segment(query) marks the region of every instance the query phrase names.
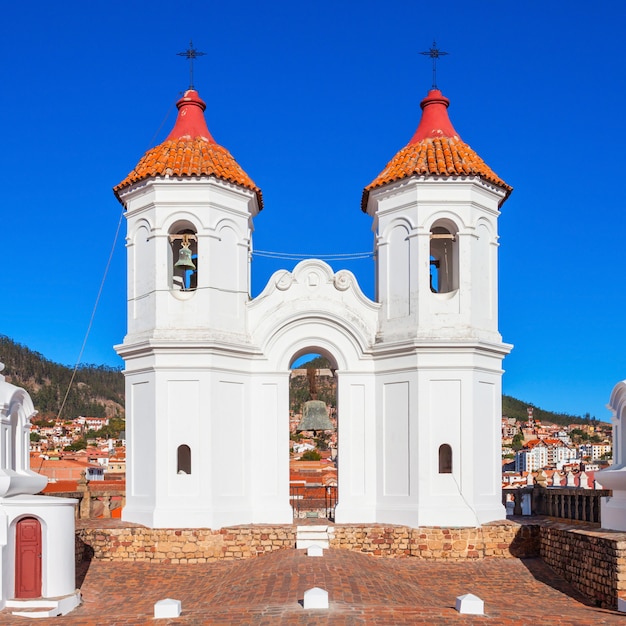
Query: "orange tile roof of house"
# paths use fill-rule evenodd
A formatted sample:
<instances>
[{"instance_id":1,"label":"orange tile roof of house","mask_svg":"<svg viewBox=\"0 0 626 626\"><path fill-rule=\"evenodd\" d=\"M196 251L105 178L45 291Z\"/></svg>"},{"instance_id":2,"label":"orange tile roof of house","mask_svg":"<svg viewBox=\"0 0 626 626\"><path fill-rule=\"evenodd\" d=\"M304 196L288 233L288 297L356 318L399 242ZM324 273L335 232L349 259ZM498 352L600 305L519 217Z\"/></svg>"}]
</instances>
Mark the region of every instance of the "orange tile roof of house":
<instances>
[{"instance_id":1,"label":"orange tile roof of house","mask_svg":"<svg viewBox=\"0 0 626 626\"><path fill-rule=\"evenodd\" d=\"M437 89L432 89L421 103L422 117L414 136L408 144L396 154L374 181L364 188L362 199L361 210L366 211L370 191L389 183L413 176L477 176L504 189L506 194L501 203L510 195L512 188L494 173L468 144L464 143L452 125L448 115L449 100Z\"/></svg>"},{"instance_id":2,"label":"orange tile roof of house","mask_svg":"<svg viewBox=\"0 0 626 626\"><path fill-rule=\"evenodd\" d=\"M145 154L131 173L120 183L114 187L114 193L119 199L119 192L137 182L147 178L160 177L186 177L211 176L255 191L260 211L263 207L262 192L240 166L226 149L215 142L208 129L204 115L206 105L195 90L191 89L186 91L181 99L177 102L178 116L173 129L165 141Z\"/></svg>"},{"instance_id":3,"label":"orange tile roof of house","mask_svg":"<svg viewBox=\"0 0 626 626\"><path fill-rule=\"evenodd\" d=\"M42 493L48 494L49 493L61 493L72 492L77 491L77 480L60 480L55 482L48 482Z\"/></svg>"}]
</instances>

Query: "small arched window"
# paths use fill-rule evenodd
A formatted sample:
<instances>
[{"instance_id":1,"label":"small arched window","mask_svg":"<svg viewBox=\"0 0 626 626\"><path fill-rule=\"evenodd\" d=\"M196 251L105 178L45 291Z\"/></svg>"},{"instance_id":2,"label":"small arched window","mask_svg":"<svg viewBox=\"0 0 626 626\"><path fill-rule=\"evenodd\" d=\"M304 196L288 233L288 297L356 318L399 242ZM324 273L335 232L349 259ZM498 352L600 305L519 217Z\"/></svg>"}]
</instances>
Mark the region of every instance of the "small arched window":
<instances>
[{"instance_id":1,"label":"small arched window","mask_svg":"<svg viewBox=\"0 0 626 626\"><path fill-rule=\"evenodd\" d=\"M191 474L191 452L189 446L183 444L178 447L177 452L177 474Z\"/></svg>"},{"instance_id":2,"label":"small arched window","mask_svg":"<svg viewBox=\"0 0 626 626\"><path fill-rule=\"evenodd\" d=\"M171 288L186 291L195 290L197 286L198 266L197 233L191 228L180 228L169 235L171 251Z\"/></svg>"},{"instance_id":3,"label":"small arched window","mask_svg":"<svg viewBox=\"0 0 626 626\"><path fill-rule=\"evenodd\" d=\"M442 444L439 448L439 473L442 474L452 473L452 450L450 445L446 444Z\"/></svg>"},{"instance_id":4,"label":"small arched window","mask_svg":"<svg viewBox=\"0 0 626 626\"><path fill-rule=\"evenodd\" d=\"M453 225L434 225L431 230L430 237L430 288L433 293L448 293L458 289L458 239Z\"/></svg>"}]
</instances>

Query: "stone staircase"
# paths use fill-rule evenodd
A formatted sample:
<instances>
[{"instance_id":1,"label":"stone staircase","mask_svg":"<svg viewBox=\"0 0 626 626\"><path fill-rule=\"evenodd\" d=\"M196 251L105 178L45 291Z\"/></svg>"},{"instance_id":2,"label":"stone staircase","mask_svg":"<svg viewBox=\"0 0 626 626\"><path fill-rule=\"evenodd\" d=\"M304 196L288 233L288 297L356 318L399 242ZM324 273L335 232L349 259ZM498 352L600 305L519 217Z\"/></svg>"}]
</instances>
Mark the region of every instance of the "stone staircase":
<instances>
[{"instance_id":1,"label":"stone staircase","mask_svg":"<svg viewBox=\"0 0 626 626\"><path fill-rule=\"evenodd\" d=\"M296 549L306 549L312 546L319 546L320 548L329 549L330 541L334 535L334 527L326 525L303 525L296 528Z\"/></svg>"},{"instance_id":2,"label":"stone staircase","mask_svg":"<svg viewBox=\"0 0 626 626\"><path fill-rule=\"evenodd\" d=\"M68 614L74 609L81 604L81 596L80 591L76 590L73 594L57 598L21 599L15 599L7 600L5 608L12 609L18 609L11 611L13 615L30 618L41 618L56 617Z\"/></svg>"}]
</instances>

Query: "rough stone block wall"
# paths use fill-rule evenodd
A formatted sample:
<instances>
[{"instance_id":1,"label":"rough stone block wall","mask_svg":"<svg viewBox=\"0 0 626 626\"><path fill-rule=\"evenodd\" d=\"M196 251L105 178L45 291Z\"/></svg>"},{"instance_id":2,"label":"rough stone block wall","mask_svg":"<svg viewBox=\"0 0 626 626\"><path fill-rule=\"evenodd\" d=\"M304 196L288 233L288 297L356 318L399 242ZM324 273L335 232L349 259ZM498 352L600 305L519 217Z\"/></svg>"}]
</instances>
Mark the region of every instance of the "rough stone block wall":
<instances>
[{"instance_id":1,"label":"rough stone block wall","mask_svg":"<svg viewBox=\"0 0 626 626\"><path fill-rule=\"evenodd\" d=\"M504 521L475 528L450 528L432 527L412 528L400 526L368 525L340 525L334 527L334 536L330 544L330 548L345 549L386 557L413 557L436 560L453 560L476 559L487 557L498 557L502 558L536 556L539 554L539 534L537 526L525 525Z\"/></svg>"},{"instance_id":2,"label":"rough stone block wall","mask_svg":"<svg viewBox=\"0 0 626 626\"><path fill-rule=\"evenodd\" d=\"M229 560L251 558L266 553L295 546L295 527L285 526L252 526L227 528L218 530L204 529L153 529L137 526L132 527L99 529L93 528L83 528L76 531L77 557L111 561L152 561L166 563L202 563L218 560Z\"/></svg>"},{"instance_id":3,"label":"rough stone block wall","mask_svg":"<svg viewBox=\"0 0 626 626\"><path fill-rule=\"evenodd\" d=\"M541 548L540 555L547 564L586 596L600 606L613 609L617 608L618 597L626 598L626 533L611 533L593 529L579 529L569 526L552 522L541 526Z\"/></svg>"},{"instance_id":4,"label":"rough stone block wall","mask_svg":"<svg viewBox=\"0 0 626 626\"><path fill-rule=\"evenodd\" d=\"M407 557L413 554L415 540L411 528L403 526L395 526L373 525L366 526L360 525L337 525L333 527L334 533L330 540L330 548L350 550L385 557Z\"/></svg>"},{"instance_id":5,"label":"rough stone block wall","mask_svg":"<svg viewBox=\"0 0 626 626\"><path fill-rule=\"evenodd\" d=\"M282 549L294 548L296 543L296 526L241 526L217 530L203 529L151 529L136 525L106 528L86 527L78 529L76 535L76 563L93 558L110 561L151 561L167 563L200 563L224 559L243 559ZM438 560L476 559L486 557L505 557L536 556L539 552L537 527L508 522L501 522L477 528L411 528L403 526L368 525L334 525L330 541L331 548L352 550L381 557L413 557Z\"/></svg>"}]
</instances>

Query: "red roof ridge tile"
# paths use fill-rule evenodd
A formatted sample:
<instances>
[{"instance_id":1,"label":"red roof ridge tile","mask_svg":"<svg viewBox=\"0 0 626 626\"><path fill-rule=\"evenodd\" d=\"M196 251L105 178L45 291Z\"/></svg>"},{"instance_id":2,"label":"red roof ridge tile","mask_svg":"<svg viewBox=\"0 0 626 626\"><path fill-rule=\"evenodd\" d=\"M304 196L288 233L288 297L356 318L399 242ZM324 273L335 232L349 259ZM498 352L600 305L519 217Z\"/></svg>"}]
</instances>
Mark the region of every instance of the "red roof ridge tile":
<instances>
[{"instance_id":1,"label":"red roof ridge tile","mask_svg":"<svg viewBox=\"0 0 626 626\"><path fill-rule=\"evenodd\" d=\"M420 104L423 112L417 129L409 143L395 155L374 181L364 188L362 199L361 208L366 211L370 191L389 183L398 181L415 175L422 176L477 176L503 189L506 193L502 203L510 194L513 189L494 173L473 149L461 139L451 123L448 113L449 100L437 89L432 89Z\"/></svg>"},{"instance_id":2,"label":"red roof ridge tile","mask_svg":"<svg viewBox=\"0 0 626 626\"><path fill-rule=\"evenodd\" d=\"M229 151L215 142L208 129L204 115L206 104L199 96L197 91L191 89L186 91L181 99L177 102L178 114L174 127L164 142L146 152L137 165L124 180L112 189L119 200L119 192L137 182L148 178L163 177L187 177L210 176L247 188L256 194L260 211L263 207L262 192L236 161Z\"/></svg>"}]
</instances>

